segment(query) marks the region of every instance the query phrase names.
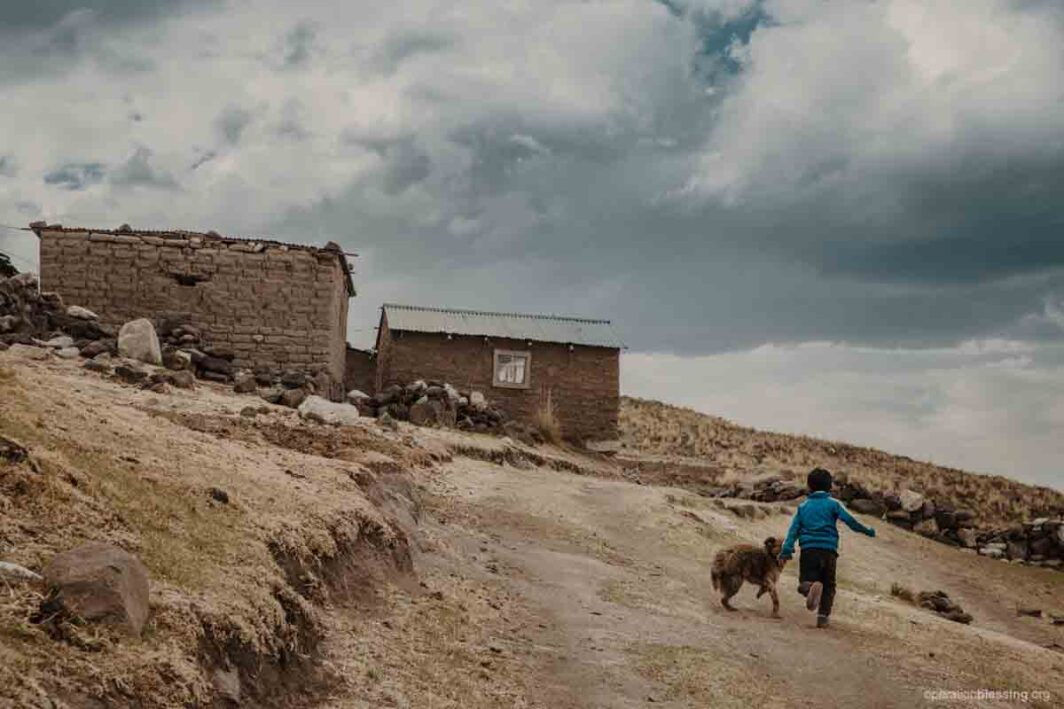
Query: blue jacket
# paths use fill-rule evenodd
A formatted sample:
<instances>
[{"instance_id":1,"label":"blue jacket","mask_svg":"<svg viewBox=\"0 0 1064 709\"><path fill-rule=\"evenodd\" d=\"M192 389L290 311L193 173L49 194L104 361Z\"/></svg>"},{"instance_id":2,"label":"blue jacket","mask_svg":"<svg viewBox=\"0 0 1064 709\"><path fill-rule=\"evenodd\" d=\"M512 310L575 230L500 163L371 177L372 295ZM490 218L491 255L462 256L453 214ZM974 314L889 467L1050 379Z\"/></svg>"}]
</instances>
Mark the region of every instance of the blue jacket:
<instances>
[{"instance_id":1,"label":"blue jacket","mask_svg":"<svg viewBox=\"0 0 1064 709\"><path fill-rule=\"evenodd\" d=\"M799 505L789 529L781 551L781 558L786 559L792 558L796 539L802 549L822 549L837 550L839 537L835 522L840 519L853 530L874 537L875 530L862 524L853 517L839 501L831 497L829 492L818 491L809 494L805 501Z\"/></svg>"}]
</instances>

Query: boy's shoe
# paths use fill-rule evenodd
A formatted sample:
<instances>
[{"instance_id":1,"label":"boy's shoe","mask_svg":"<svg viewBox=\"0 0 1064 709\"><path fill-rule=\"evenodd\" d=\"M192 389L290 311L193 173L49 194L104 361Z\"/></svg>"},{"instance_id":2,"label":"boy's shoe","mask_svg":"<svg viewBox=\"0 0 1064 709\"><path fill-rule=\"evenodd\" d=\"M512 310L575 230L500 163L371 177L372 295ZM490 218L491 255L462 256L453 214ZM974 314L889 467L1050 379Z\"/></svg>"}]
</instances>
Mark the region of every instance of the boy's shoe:
<instances>
[{"instance_id":1,"label":"boy's shoe","mask_svg":"<svg viewBox=\"0 0 1064 709\"><path fill-rule=\"evenodd\" d=\"M806 606L808 610L812 611L818 608L823 590L823 583L818 581L812 583L806 595Z\"/></svg>"},{"instance_id":2,"label":"boy's shoe","mask_svg":"<svg viewBox=\"0 0 1064 709\"><path fill-rule=\"evenodd\" d=\"M821 615L817 615L816 628L827 628L829 625L829 616Z\"/></svg>"}]
</instances>

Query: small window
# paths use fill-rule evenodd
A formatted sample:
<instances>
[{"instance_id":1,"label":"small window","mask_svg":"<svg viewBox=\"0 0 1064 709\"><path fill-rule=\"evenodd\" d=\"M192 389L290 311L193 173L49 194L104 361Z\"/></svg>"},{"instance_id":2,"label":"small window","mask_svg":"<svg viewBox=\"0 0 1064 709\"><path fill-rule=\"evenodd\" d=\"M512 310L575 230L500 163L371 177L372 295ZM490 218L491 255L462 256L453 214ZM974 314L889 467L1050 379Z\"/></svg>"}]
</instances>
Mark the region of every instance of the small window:
<instances>
[{"instance_id":1,"label":"small window","mask_svg":"<svg viewBox=\"0 0 1064 709\"><path fill-rule=\"evenodd\" d=\"M529 388L531 353L526 351L494 350L494 368L493 385L497 387L512 388Z\"/></svg>"}]
</instances>

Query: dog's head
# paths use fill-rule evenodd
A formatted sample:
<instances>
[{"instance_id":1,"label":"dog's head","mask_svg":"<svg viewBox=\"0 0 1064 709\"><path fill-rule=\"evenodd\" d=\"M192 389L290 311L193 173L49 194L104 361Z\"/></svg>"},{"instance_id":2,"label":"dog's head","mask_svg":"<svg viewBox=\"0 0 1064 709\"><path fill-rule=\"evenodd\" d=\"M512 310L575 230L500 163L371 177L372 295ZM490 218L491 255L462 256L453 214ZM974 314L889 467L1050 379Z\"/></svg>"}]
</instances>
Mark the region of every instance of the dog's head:
<instances>
[{"instance_id":1,"label":"dog's head","mask_svg":"<svg viewBox=\"0 0 1064 709\"><path fill-rule=\"evenodd\" d=\"M766 554L775 559L778 557L782 550L782 543L775 537L770 536L765 539L763 544Z\"/></svg>"}]
</instances>

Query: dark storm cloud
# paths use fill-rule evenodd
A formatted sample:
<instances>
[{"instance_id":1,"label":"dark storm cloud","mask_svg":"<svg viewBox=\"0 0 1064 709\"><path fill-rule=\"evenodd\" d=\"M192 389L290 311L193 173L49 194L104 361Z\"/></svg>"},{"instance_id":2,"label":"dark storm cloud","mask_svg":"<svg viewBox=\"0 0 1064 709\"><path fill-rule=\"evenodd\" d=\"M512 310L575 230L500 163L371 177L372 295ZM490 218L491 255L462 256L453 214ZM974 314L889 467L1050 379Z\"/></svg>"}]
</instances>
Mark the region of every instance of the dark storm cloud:
<instances>
[{"instance_id":1,"label":"dark storm cloud","mask_svg":"<svg viewBox=\"0 0 1064 709\"><path fill-rule=\"evenodd\" d=\"M82 163L68 163L46 173L43 178L44 182L49 185L53 185L67 190L76 191L84 189L103 180L106 170L105 166L101 163L95 162L84 162Z\"/></svg>"},{"instance_id":2,"label":"dark storm cloud","mask_svg":"<svg viewBox=\"0 0 1064 709\"><path fill-rule=\"evenodd\" d=\"M151 165L150 160L152 155L152 151L142 146L137 148L134 152L126 161L111 172L109 178L111 184L121 187L143 187L169 190L178 188L178 184L172 175Z\"/></svg>"},{"instance_id":3,"label":"dark storm cloud","mask_svg":"<svg viewBox=\"0 0 1064 709\"><path fill-rule=\"evenodd\" d=\"M118 24L155 19L166 14L171 14L187 7L206 7L219 5L222 0L35 0L31 2L4 2L0 8L0 34L28 32L52 27L74 13L88 13L99 23Z\"/></svg>"},{"instance_id":4,"label":"dark storm cloud","mask_svg":"<svg viewBox=\"0 0 1064 709\"><path fill-rule=\"evenodd\" d=\"M373 54L369 63L379 72L383 74L393 74L402 63L418 55L436 53L446 50L454 44L453 38L440 34L422 31L411 31L394 34L384 41Z\"/></svg>"},{"instance_id":5,"label":"dark storm cloud","mask_svg":"<svg viewBox=\"0 0 1064 709\"><path fill-rule=\"evenodd\" d=\"M239 143L244 132L253 120L253 116L248 110L238 107L229 107L219 114L215 120L215 127L226 142L232 145Z\"/></svg>"},{"instance_id":6,"label":"dark storm cloud","mask_svg":"<svg viewBox=\"0 0 1064 709\"><path fill-rule=\"evenodd\" d=\"M308 21L303 21L294 26L285 36L283 42L283 65L288 68L304 66L309 60L316 35L316 30L314 24Z\"/></svg>"}]
</instances>

